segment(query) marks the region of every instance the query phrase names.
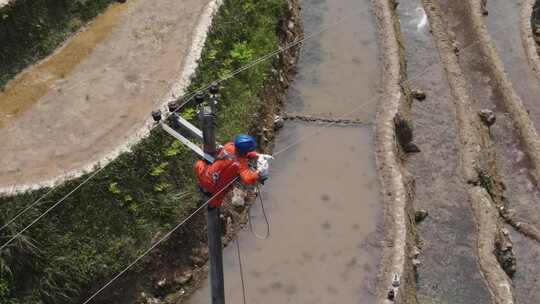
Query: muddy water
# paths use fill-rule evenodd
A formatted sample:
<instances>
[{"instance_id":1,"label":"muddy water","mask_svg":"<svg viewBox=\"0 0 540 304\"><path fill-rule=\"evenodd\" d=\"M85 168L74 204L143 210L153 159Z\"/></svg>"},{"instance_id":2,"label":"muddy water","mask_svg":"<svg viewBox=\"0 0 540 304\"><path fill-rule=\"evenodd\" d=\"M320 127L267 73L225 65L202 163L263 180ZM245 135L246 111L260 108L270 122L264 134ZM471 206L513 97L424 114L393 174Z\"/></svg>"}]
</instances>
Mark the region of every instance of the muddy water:
<instances>
[{"instance_id":1,"label":"muddy water","mask_svg":"<svg viewBox=\"0 0 540 304\"><path fill-rule=\"evenodd\" d=\"M416 188L415 207L429 210L430 216L417 226L422 249L421 259L422 264L418 269L418 298L420 303L490 303L490 296L482 278L475 257L476 231L465 184L461 177L458 146L459 142L456 121L449 88L436 48L432 39L428 22L420 0L408 0L400 3L398 10L405 42L408 67L408 75L413 88L418 87L426 91L427 97L426 101L413 103L412 116L415 128L415 142L420 146L422 153L412 156L406 164L408 170L414 176Z\"/></svg>"},{"instance_id":2,"label":"muddy water","mask_svg":"<svg viewBox=\"0 0 540 304\"><path fill-rule=\"evenodd\" d=\"M540 96L540 83L534 75L532 70L528 65L528 61L525 53L520 35L519 20L522 1L511 2L507 1L500 1L490 0L489 7L490 14L486 21L491 34L501 58L505 64L505 68L518 94L522 99L524 104L529 111L531 118L537 127L540 126L540 107L538 107L538 96ZM539 189L533 188L533 182L528 179L528 175L518 181L510 181L511 186L509 192L516 203L514 206L520 215L529 221L540 225L540 212L531 212L534 206L529 202L534 202L540 200L540 193ZM511 171L518 171L522 175L526 175L528 166L527 160L518 150L512 166L504 170L508 173Z\"/></svg>"},{"instance_id":3,"label":"muddy water","mask_svg":"<svg viewBox=\"0 0 540 304\"><path fill-rule=\"evenodd\" d=\"M492 38L495 43L500 56L517 93L522 99L525 106L529 111L531 118L536 126L540 126L540 110L537 97L540 96L540 84L529 67L520 34L519 21L521 7L520 3L505 1L497 1L491 0L489 4L490 16L485 19ZM502 123L496 130L498 136L504 144L501 152L508 160L501 164L505 176L514 176L509 182L508 192L513 202L513 206L521 217L540 226L540 213L531 211L535 206L529 202L537 202L540 198L540 192L538 188L533 187L533 183L528 173L529 164L517 140L508 137L516 137L517 133L511 135L503 133L504 129L513 130L511 121L503 118ZM505 114L501 109L500 116Z\"/></svg>"},{"instance_id":4,"label":"muddy water","mask_svg":"<svg viewBox=\"0 0 540 304\"><path fill-rule=\"evenodd\" d=\"M374 160L371 127L343 127L335 126L323 128L319 125L288 122L278 137L275 151L281 151L304 138L300 143L278 155L271 170L271 178L264 187L263 194L271 225L271 237L264 241L256 239L245 229L239 237L246 278L248 303L374 303L375 282L380 256L382 210L379 198L379 186ZM297 80L291 89L288 110L308 114L341 115L375 97L376 85L364 79L379 79L379 71L373 68L379 60L376 47L374 21L369 13L370 1L321 1L307 0L302 2L305 31L309 33L317 30L344 14L358 8L364 11L359 18L355 18L332 31L322 35L304 46ZM236 248L231 245L225 249L226 302L241 303L242 299ZM207 282L191 299L191 303L208 303L210 290ZM374 115L374 101L354 116L371 120ZM257 206L252 209L255 227L261 230L265 226ZM358 81L349 81L355 76Z\"/></svg>"},{"instance_id":5,"label":"muddy water","mask_svg":"<svg viewBox=\"0 0 540 304\"><path fill-rule=\"evenodd\" d=\"M521 9L525 1L490 0L488 6L490 15L485 19L488 29L516 91L529 111L537 130L540 125L540 109L538 105L538 96L540 96L540 84L529 66L521 38L520 25ZM538 202L540 198L540 189L534 187L527 170L529 166L525 157L520 150L518 143L512 145L502 142L509 148L503 149L508 160L503 164L502 173L506 176L507 192L511 206L519 217L540 227L540 212L538 212ZM540 274L540 244L530 241L515 232L512 236L515 243L515 251L517 259L517 270L514 280L515 295L519 303L540 303ZM507 128L511 128L510 124Z\"/></svg>"},{"instance_id":6,"label":"muddy water","mask_svg":"<svg viewBox=\"0 0 540 304\"><path fill-rule=\"evenodd\" d=\"M364 0L305 0L302 9L307 33L320 30L325 27L334 25L337 20L346 17L345 22L335 29L324 34L321 39L308 40L303 47L304 52L299 62L300 72L295 79L296 83L290 92L288 111L317 116L339 116L356 109L362 103L362 109L354 114L359 120L370 121L374 118L376 104L373 97L377 89L378 77L379 69L377 56L366 56L366 52L374 55L377 49L372 17L369 5L370 1Z\"/></svg>"},{"instance_id":7,"label":"muddy water","mask_svg":"<svg viewBox=\"0 0 540 304\"><path fill-rule=\"evenodd\" d=\"M264 188L263 196L271 224L271 238L265 241L258 240L245 230L239 235L247 282L247 292L250 303L373 303L373 281L377 268L378 249L373 246L379 210L378 191L371 150L371 135L369 130L360 128L326 128L315 138L306 141L284 154L275 163L271 172L272 178ZM228 303L239 303L242 299L236 248L230 245L225 251L225 265L226 299ZM279 137L277 148L286 146L296 141L298 137L312 133L318 127L299 124L288 124ZM194 298L191 303L208 303L209 290L206 285ZM260 232L264 230L262 217L256 216L254 225ZM260 207L252 209L254 216L261 213ZM333 161L330 157L338 155L342 161ZM344 135L355 139L348 142L343 140Z\"/></svg>"},{"instance_id":8,"label":"muddy water","mask_svg":"<svg viewBox=\"0 0 540 304\"><path fill-rule=\"evenodd\" d=\"M520 21L522 5L528 1L518 0L511 1L505 0L489 0L488 5L489 15L484 19L489 32L504 64L504 67L508 74L518 95L520 96L526 108L530 111L530 115L537 129L540 127L540 107L538 107L538 96L540 96L540 83L529 66L521 35Z\"/></svg>"},{"instance_id":9,"label":"muddy water","mask_svg":"<svg viewBox=\"0 0 540 304\"><path fill-rule=\"evenodd\" d=\"M508 229L512 232L511 236L514 243L514 251L517 261L517 271L513 280L514 290L514 295L518 303L523 304L531 304L540 302L540 292L538 287L540 286L540 251L537 244L528 239L521 234L509 227Z\"/></svg>"},{"instance_id":10,"label":"muddy water","mask_svg":"<svg viewBox=\"0 0 540 304\"><path fill-rule=\"evenodd\" d=\"M526 221L540 223L538 219L540 215L536 211L536 203L540 197L540 192L534 187L528 170L529 165L511 117L504 108L502 96L498 95L495 82L490 76L486 65L470 31L472 27L465 21L456 21L467 12L464 3L452 3L446 10L450 19L453 23L457 38L463 47L460 56L465 73L468 77L473 89L473 94L477 102L475 109L486 108L493 109L497 116L497 122L491 129L492 138L495 144L498 171L507 188L505 194L508 198L511 208L515 209L518 216ZM513 280L514 294L519 303L538 303L540 299L540 290L530 287L539 284L533 278L537 277L540 270L538 245L524 239L513 234L517 263L517 271ZM498 25L499 33L491 32L491 35L515 35L515 37L507 37L509 45L504 48L498 48L499 55L504 62L509 75L519 73L512 67L508 66L509 58L517 65L519 61L517 54L522 51L522 47L518 29L514 32L503 30L507 27L512 27L511 23L516 22L515 28L519 26L519 19L510 20L502 18L502 14L498 14L494 7L493 0L487 5L490 10L490 18L497 18L502 22ZM534 94L534 86L528 91L526 78L528 67L521 65L522 76L518 78L510 77L518 93L522 97L525 104L529 94ZM516 7L516 19L520 10ZM531 74L531 80L537 81L535 77ZM527 62L524 57L523 64Z\"/></svg>"}]
</instances>

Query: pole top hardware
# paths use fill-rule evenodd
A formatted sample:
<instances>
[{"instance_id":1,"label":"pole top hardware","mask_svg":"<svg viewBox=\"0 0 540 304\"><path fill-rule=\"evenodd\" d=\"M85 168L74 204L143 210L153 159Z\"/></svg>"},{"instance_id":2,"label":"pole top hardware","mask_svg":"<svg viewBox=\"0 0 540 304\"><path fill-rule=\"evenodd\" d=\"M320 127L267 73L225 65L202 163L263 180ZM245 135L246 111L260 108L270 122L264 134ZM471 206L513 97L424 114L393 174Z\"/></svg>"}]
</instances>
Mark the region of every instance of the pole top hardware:
<instances>
[{"instance_id":1,"label":"pole top hardware","mask_svg":"<svg viewBox=\"0 0 540 304\"><path fill-rule=\"evenodd\" d=\"M216 82L214 82L210 85L209 90L210 94L214 95L218 94L219 90L219 84Z\"/></svg>"},{"instance_id":2,"label":"pole top hardware","mask_svg":"<svg viewBox=\"0 0 540 304\"><path fill-rule=\"evenodd\" d=\"M173 102L169 102L167 106L168 106L168 110L171 112L175 112L179 109L179 105L176 102L172 101Z\"/></svg>"},{"instance_id":3,"label":"pole top hardware","mask_svg":"<svg viewBox=\"0 0 540 304\"><path fill-rule=\"evenodd\" d=\"M196 104L200 105L201 104L204 102L205 97L203 93L201 92L200 92L196 94L195 97Z\"/></svg>"},{"instance_id":4,"label":"pole top hardware","mask_svg":"<svg viewBox=\"0 0 540 304\"><path fill-rule=\"evenodd\" d=\"M159 123L160 122L162 118L162 114L161 110L155 110L151 112L152 117L156 123Z\"/></svg>"}]
</instances>

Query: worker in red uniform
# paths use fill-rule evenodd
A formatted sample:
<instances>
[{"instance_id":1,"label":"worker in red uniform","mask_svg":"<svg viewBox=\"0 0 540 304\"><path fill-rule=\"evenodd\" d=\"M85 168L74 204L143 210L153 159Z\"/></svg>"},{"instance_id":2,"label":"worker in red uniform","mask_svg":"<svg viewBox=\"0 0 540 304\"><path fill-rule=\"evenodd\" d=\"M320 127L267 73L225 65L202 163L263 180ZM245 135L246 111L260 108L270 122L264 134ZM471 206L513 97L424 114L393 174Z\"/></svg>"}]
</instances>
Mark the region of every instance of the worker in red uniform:
<instances>
[{"instance_id":1,"label":"worker in red uniform","mask_svg":"<svg viewBox=\"0 0 540 304\"><path fill-rule=\"evenodd\" d=\"M231 182L238 177L243 185L254 185L267 179L268 175L269 160L274 157L255 152L257 145L255 139L248 135L241 134L235 137L234 142L230 142L226 144L219 150L215 161L211 164L201 160L197 161L194 167L201 191L210 197L215 196L209 203L210 208L216 208L221 206L226 195L232 188ZM250 168L250 162L252 160L257 163L256 168Z\"/></svg>"}]
</instances>

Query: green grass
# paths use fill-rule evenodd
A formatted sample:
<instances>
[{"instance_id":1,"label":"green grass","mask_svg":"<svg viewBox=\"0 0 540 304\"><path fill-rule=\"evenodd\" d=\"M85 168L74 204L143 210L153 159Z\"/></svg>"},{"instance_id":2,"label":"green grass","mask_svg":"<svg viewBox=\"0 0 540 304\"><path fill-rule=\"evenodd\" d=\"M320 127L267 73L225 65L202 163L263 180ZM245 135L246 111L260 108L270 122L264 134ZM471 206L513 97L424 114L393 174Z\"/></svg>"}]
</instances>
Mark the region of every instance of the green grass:
<instances>
[{"instance_id":1,"label":"green grass","mask_svg":"<svg viewBox=\"0 0 540 304\"><path fill-rule=\"evenodd\" d=\"M88 289L93 282L106 280L118 272L149 246L151 238L172 228L197 206L198 198L192 167L195 159L191 152L160 130L156 129L149 136L134 147L132 152L123 154L93 179L30 229L20 238L0 253L0 303L77 303L81 293ZM286 7L286 0L226 0L215 18L204 49L200 63L189 91L193 91L234 70L246 63L277 48L278 44L276 29ZM273 63L265 62L222 84L218 121L218 139L223 142L240 132L248 132L255 122L253 115L260 105L257 96L269 76ZM84 176L59 186L38 205L6 230L0 232L0 242L4 242L76 186L88 176ZM0 198L0 223L5 222L48 190L43 189L14 197ZM183 113L188 117L194 118L194 111L189 109Z\"/></svg>"},{"instance_id":2,"label":"green grass","mask_svg":"<svg viewBox=\"0 0 540 304\"><path fill-rule=\"evenodd\" d=\"M71 34L75 32L90 20L102 12L112 3L118 0L98 0L86 1L64 0L16 0L0 9L0 88L4 87L8 81L23 69L50 54Z\"/></svg>"}]
</instances>

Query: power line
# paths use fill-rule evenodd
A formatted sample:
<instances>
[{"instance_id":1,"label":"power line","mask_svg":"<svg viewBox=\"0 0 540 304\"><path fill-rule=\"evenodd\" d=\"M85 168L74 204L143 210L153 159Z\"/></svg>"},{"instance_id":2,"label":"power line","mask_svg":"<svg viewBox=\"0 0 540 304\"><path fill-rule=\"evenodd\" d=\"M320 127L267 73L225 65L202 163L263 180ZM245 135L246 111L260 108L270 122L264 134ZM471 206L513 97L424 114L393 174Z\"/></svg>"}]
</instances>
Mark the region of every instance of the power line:
<instances>
[{"instance_id":1,"label":"power line","mask_svg":"<svg viewBox=\"0 0 540 304\"><path fill-rule=\"evenodd\" d=\"M207 206L210 201L234 183L238 179L235 179L208 200L155 243L90 297L81 304L87 304L137 263L188 221L205 207ZM320 31L311 34L286 46L259 58L248 64L238 69L217 81L219 83L223 82L264 61L318 35L319 35L340 24L346 19L355 16L352 14L344 18ZM79 185L43 213L13 237L0 248L0 251L56 207L94 177L106 167L106 165L93 173ZM314 132L302 137L294 143L275 153L272 155L276 156L286 151L299 144L305 140L317 134L321 129L329 127L337 123L335 120L317 128ZM0 231L9 225L19 217L38 203L51 192L53 188L20 213L6 224L0 228ZM187 100L182 103L176 111L186 105L195 95L208 89L213 84L209 84L189 94ZM371 102L382 96L378 96L362 104L351 111L341 116L337 119L342 119L358 111ZM408 83L422 76L429 71L429 68L411 79L405 81ZM473 46L480 42L477 41L472 44L462 49L462 51ZM150 129L154 129L157 125Z\"/></svg>"},{"instance_id":2,"label":"power line","mask_svg":"<svg viewBox=\"0 0 540 304\"><path fill-rule=\"evenodd\" d=\"M298 45L323 33L341 24L350 18L364 11L365 10L357 10L352 13L338 20L332 24L318 31L316 31L281 48L281 47L255 60L219 79L206 85L199 89L184 95L186 100L174 111L168 114L174 113L191 101L194 96L209 89L214 82L221 83L228 80L245 71L275 56L288 50L293 47ZM60 200L49 208L13 237L0 247L0 251L36 223L44 216L61 204L61 203L93 178L100 172L110 164L110 163L97 170ZM18 218L35 206L54 190L58 185L47 192L27 207L20 212L6 224L1 227L0 231L11 224ZM150 131L157 127L158 123L150 128Z\"/></svg>"},{"instance_id":3,"label":"power line","mask_svg":"<svg viewBox=\"0 0 540 304\"><path fill-rule=\"evenodd\" d=\"M315 135L322 129L338 124L340 120L342 120L355 113L361 110L365 106L375 101L379 98L383 98L385 96L379 96L372 98L349 111L346 112L342 115L330 122L325 123L318 127L312 132L305 135L301 137L296 141L282 149L277 152L273 153L273 156L277 156L282 153L283 153L304 141L305 140ZM405 83L409 86L411 85L410 83L418 79L430 71L431 66L430 66L410 79L408 78L401 82ZM481 42L478 40L473 43L460 50L461 52L466 50Z\"/></svg>"},{"instance_id":4,"label":"power line","mask_svg":"<svg viewBox=\"0 0 540 304\"><path fill-rule=\"evenodd\" d=\"M94 177L103 170L107 166L104 166L93 173L80 184L71 191L50 207L44 212L36 218L29 224L12 237L0 247L0 252L23 233L27 230L33 225L59 205L66 199ZM52 189L47 193L49 193L54 189ZM37 204L38 200L33 205ZM41 200L45 196L42 196ZM17 217L23 214L21 213Z\"/></svg>"},{"instance_id":5,"label":"power line","mask_svg":"<svg viewBox=\"0 0 540 304\"><path fill-rule=\"evenodd\" d=\"M111 280L84 302L81 304L86 304L94 298L127 271L175 231L178 229L205 206L206 206L213 197L206 202L191 215L174 228L161 239L153 245ZM319 127L313 132L302 137L298 140L272 155L277 156L285 152L309 138L310 138L317 134L320 130L337 124L339 120L344 118L362 109L363 107L379 98L383 98L385 96L377 96L361 104L352 110L340 116L336 121L330 122ZM413 81L421 77L430 71L430 66L414 77L404 80L409 85L412 80ZM463 51L477 44L479 40L460 50ZM215 197L231 185L235 181L233 181L214 196ZM185 105L188 102L185 102L181 105ZM245 290L244 292L244 302L245 300Z\"/></svg>"},{"instance_id":6,"label":"power line","mask_svg":"<svg viewBox=\"0 0 540 304\"><path fill-rule=\"evenodd\" d=\"M155 243L148 249L125 268L116 275L109 281L87 299L81 304L87 304L131 268L155 248L183 225L196 214L202 210L209 202L211 200L218 195L235 182L239 178L237 178L230 183L211 198L202 205L194 212L171 230L165 236ZM218 82L223 82L248 69L274 56L291 48L328 30L330 27L327 28L307 36L271 53L266 55L239 69L227 76L219 80ZM196 94L209 88L212 84L209 84L191 94L192 95L177 108L181 108L189 102ZM331 25L335 26L343 22L345 18Z\"/></svg>"},{"instance_id":7,"label":"power line","mask_svg":"<svg viewBox=\"0 0 540 304\"><path fill-rule=\"evenodd\" d=\"M197 213L202 209L202 207L206 206L211 199L218 195L227 188L235 182L238 178L229 184L221 190L193 213L170 231L161 239L155 243L147 250L141 255L137 258L124 269L114 277L110 281L97 291L89 298L81 304L87 304L100 293L109 286L131 268L139 261L144 257L168 237L178 229ZM276 156L284 152L297 145L308 138L313 136L317 133L315 131L307 136L302 137L301 139L272 155ZM342 116L342 117L346 117L352 113L356 112L368 103L363 103L352 111ZM332 122L322 126L317 129L318 130L334 125L337 122ZM423 73L419 74L418 77L430 70L426 69ZM367 102L376 100L376 97Z\"/></svg>"},{"instance_id":8,"label":"power line","mask_svg":"<svg viewBox=\"0 0 540 304\"><path fill-rule=\"evenodd\" d=\"M104 285L85 301L81 304L87 304L115 281L147 255L156 247L164 241L177 230L181 227L205 207L209 204L209 202L215 198L228 188L240 178L237 177L226 185L219 191L211 197L192 213L166 234L156 242L149 248L143 253L139 256L125 268Z\"/></svg>"}]
</instances>

